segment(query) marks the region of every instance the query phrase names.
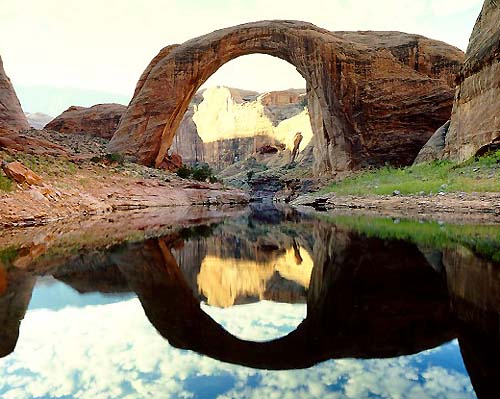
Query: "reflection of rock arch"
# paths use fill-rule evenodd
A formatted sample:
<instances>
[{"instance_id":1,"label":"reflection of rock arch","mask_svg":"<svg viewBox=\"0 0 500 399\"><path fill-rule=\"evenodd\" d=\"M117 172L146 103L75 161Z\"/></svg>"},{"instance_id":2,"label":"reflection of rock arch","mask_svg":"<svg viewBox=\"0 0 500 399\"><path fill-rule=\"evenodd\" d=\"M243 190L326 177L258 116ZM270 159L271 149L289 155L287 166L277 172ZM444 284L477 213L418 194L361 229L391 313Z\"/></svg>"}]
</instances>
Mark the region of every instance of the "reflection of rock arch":
<instances>
[{"instance_id":1,"label":"reflection of rock arch","mask_svg":"<svg viewBox=\"0 0 500 399\"><path fill-rule=\"evenodd\" d=\"M100 255L77 258L64 267L54 268L54 276L83 292L122 292L132 290L138 294L147 316L158 331L176 347L194 350L220 360L259 368L284 369L307 367L323 360L345 357L389 357L414 353L458 337L465 364L479 398L497 397L499 380L498 357L500 352L498 322L500 305L498 292L500 277L498 264L479 258L466 248L446 249L439 258L445 274L436 273L415 246L404 242L365 238L325 223L312 221L310 231L314 230L316 263L309 292L307 319L293 332L283 338L265 343L244 341L232 336L201 310L170 252L170 247L180 236L174 235L104 252ZM0 298L0 358L8 355L14 350L18 337L20 324L30 300L35 278L32 273L11 268L7 271L8 289Z\"/></svg>"},{"instance_id":2,"label":"reflection of rock arch","mask_svg":"<svg viewBox=\"0 0 500 399\"><path fill-rule=\"evenodd\" d=\"M237 57L254 53L266 54L280 58L294 65L307 82L309 109L316 145L316 172L351 169L362 164L389 161L409 163L434 130L448 118L454 92L447 81L457 70L463 55L452 47L420 37L397 33L377 33L354 35L344 32L334 33L304 22L294 21L261 21L219 30L183 43L166 47L153 59L140 78L132 100L109 146L110 150L131 153L142 163L160 165L172 143L174 136L192 97L201 85L222 65ZM388 143L372 135L377 129L392 136ZM417 54L421 49L418 63L410 55L415 49L411 46L417 46ZM445 48L439 61L434 53L439 45ZM401 105L403 98L411 98L411 102ZM387 81L397 81L387 90ZM426 42L427 47L419 45L419 41ZM433 48L426 56L425 48ZM394 122L387 121L389 114Z\"/></svg>"},{"instance_id":3,"label":"reflection of rock arch","mask_svg":"<svg viewBox=\"0 0 500 399\"><path fill-rule=\"evenodd\" d=\"M356 265L363 261L361 242L354 243L351 250L359 255L351 261L328 259L326 266L317 268L313 277L315 289L308 302L308 316L293 332L284 337L268 342L253 342L236 338L208 316L200 307L169 249L168 241L161 240L149 240L145 245L139 245L113 257L132 290L136 292L150 321L165 339L176 347L193 350L219 360L256 368L277 369L288 369L309 367L319 362L333 358L356 357L360 358L391 357L414 353L437 346L453 338L456 334L448 304L448 298L444 282L427 264L415 248L402 244L400 249L408 258L397 281L405 281L419 287L411 289L394 284L391 289L396 297L401 296L407 300L405 309L386 310L388 305L394 307L390 294L379 302L373 300L373 296L367 295L364 307L355 306L356 286L360 277L356 275ZM386 254L384 261L392 259L387 275L392 274L398 261ZM390 291L392 280L381 290ZM415 254L416 260L411 260Z\"/></svg>"}]
</instances>

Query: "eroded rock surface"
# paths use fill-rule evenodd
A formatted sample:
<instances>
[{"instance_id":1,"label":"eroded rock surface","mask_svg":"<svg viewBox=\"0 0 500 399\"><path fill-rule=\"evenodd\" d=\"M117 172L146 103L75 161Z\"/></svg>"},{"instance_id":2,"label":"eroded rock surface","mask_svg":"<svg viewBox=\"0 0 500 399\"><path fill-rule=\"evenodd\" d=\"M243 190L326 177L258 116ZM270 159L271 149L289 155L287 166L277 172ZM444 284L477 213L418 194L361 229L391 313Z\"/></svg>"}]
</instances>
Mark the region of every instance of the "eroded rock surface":
<instances>
[{"instance_id":1,"label":"eroded rock surface","mask_svg":"<svg viewBox=\"0 0 500 399\"><path fill-rule=\"evenodd\" d=\"M252 156L262 148L271 146L292 152L294 145L294 137L297 132L301 132L305 138L300 147L301 152L311 140L313 135L308 112L305 106L305 90L295 89L262 93L226 87L211 87L196 95L185 114L178 129L171 147L171 152L180 154L185 163L207 162L214 170L220 171L237 162Z\"/></svg>"},{"instance_id":2,"label":"eroded rock surface","mask_svg":"<svg viewBox=\"0 0 500 399\"><path fill-rule=\"evenodd\" d=\"M422 148L419 152L415 160L415 164L440 159L442 158L446 140L446 136L449 130L450 125L450 121L447 121L444 125L439 128L431 137L429 140Z\"/></svg>"},{"instance_id":3,"label":"eroded rock surface","mask_svg":"<svg viewBox=\"0 0 500 399\"><path fill-rule=\"evenodd\" d=\"M7 176L18 183L30 185L39 185L43 181L42 177L37 174L30 169L25 166L20 162L15 161L13 162L2 162L1 168Z\"/></svg>"},{"instance_id":4,"label":"eroded rock surface","mask_svg":"<svg viewBox=\"0 0 500 399\"><path fill-rule=\"evenodd\" d=\"M172 145L175 133L192 98L198 89L220 66L233 59L246 54L261 53L278 57L294 65L307 82L307 94L315 147L315 172L319 174L332 171L348 170L372 164L409 164L434 131L448 119L453 100L452 78L458 71L463 55L457 48L419 36L388 32L362 33L331 32L301 21L261 21L219 30L178 45L166 47L151 62L141 77L130 105L110 143L109 150L133 154L141 163L159 165Z\"/></svg>"},{"instance_id":5,"label":"eroded rock surface","mask_svg":"<svg viewBox=\"0 0 500 399\"><path fill-rule=\"evenodd\" d=\"M123 114L127 107L120 104L99 104L88 108L76 106L72 106L65 111L60 115L48 123L45 127L46 129L53 130L63 133L84 133L105 138L111 138L115 131Z\"/></svg>"},{"instance_id":6,"label":"eroded rock surface","mask_svg":"<svg viewBox=\"0 0 500 399\"><path fill-rule=\"evenodd\" d=\"M471 35L463 67L458 77L458 83L449 131L447 135L444 156L457 161L463 161L474 155L481 148L500 138L500 3L496 0L486 0Z\"/></svg>"},{"instance_id":7,"label":"eroded rock surface","mask_svg":"<svg viewBox=\"0 0 500 399\"><path fill-rule=\"evenodd\" d=\"M17 131L29 128L29 125L21 107L20 103L10 80L4 70L2 60L0 56L0 128Z\"/></svg>"}]
</instances>

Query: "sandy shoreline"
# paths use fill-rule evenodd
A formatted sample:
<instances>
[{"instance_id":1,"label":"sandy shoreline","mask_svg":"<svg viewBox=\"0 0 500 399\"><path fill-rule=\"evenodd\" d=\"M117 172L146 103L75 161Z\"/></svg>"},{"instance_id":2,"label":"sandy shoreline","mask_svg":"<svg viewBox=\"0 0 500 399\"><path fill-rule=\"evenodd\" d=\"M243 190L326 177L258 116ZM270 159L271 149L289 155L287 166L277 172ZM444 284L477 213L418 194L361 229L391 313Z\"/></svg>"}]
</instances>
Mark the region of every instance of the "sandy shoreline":
<instances>
[{"instance_id":1,"label":"sandy shoreline","mask_svg":"<svg viewBox=\"0 0 500 399\"><path fill-rule=\"evenodd\" d=\"M315 209L333 213L388 217L435 220L459 223L500 223L500 193L446 193L435 195L359 196L338 196L333 193L321 195L310 195L299 197L290 204L305 212Z\"/></svg>"}]
</instances>

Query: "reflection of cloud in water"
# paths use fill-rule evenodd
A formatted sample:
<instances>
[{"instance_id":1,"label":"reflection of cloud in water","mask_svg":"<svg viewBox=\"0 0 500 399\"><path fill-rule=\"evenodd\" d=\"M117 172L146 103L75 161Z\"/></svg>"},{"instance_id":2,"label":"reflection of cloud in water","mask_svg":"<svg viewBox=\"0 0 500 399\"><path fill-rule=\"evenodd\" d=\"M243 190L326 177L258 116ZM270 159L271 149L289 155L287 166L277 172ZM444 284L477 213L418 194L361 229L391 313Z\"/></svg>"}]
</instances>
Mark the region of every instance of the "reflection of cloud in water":
<instances>
[{"instance_id":1,"label":"reflection of cloud in water","mask_svg":"<svg viewBox=\"0 0 500 399\"><path fill-rule=\"evenodd\" d=\"M460 360L455 369L446 369L439 365L442 356L460 359L456 342L417 355L392 359L366 361L347 359L326 362L306 370L278 371L262 371L223 363L190 352L172 348L159 336L148 322L137 298L119 303L79 308L66 308L56 311L41 309L28 312L21 328L20 338L15 352L6 358L0 360L0 397L7 399L67 397L78 398L185 398L212 397L227 398L362 398L373 397L396 398L474 398L471 386ZM230 331L242 337L259 340L270 339L294 328L304 317L304 305L260 303L215 310L204 305L204 310L215 317Z\"/></svg>"},{"instance_id":2,"label":"reflection of cloud in water","mask_svg":"<svg viewBox=\"0 0 500 399\"><path fill-rule=\"evenodd\" d=\"M257 341L266 341L283 336L294 330L298 325L306 316L306 304L293 304L279 303L267 301L261 301L256 303L244 305L238 305L228 308L223 309L202 304L201 308L229 332L235 336L242 339Z\"/></svg>"}]
</instances>

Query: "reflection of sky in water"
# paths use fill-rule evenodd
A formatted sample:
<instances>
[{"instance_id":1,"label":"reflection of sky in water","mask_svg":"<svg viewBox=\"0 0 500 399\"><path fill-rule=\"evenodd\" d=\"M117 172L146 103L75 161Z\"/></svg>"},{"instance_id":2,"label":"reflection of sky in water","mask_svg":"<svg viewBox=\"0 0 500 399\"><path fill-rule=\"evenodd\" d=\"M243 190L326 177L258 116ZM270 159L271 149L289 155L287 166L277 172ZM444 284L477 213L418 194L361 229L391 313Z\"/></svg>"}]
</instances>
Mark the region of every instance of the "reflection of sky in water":
<instances>
[{"instance_id":1,"label":"reflection of sky in water","mask_svg":"<svg viewBox=\"0 0 500 399\"><path fill-rule=\"evenodd\" d=\"M132 293L106 294L95 292L81 294L69 286L56 280L51 277L43 277L38 279L29 306L29 310L44 308L46 309L59 310L68 307L78 307L92 305L99 305L118 302L134 297L136 295Z\"/></svg>"},{"instance_id":2,"label":"reflection of sky in water","mask_svg":"<svg viewBox=\"0 0 500 399\"><path fill-rule=\"evenodd\" d=\"M38 286L34 294L39 301L27 314L23 322L17 347L14 353L0 361L0 397L7 399L40 398L274 398L475 398L456 341L416 355L390 359L361 360L345 359L325 362L305 370L279 371L262 371L224 363L187 351L175 349L159 336L146 319L139 301L134 297L117 302L99 294L81 296L61 283L53 282L50 289L61 295L58 300L49 300L52 295L43 284ZM267 301L224 309L203 306L204 310L236 335L249 339L265 340L280 336L293 329L305 316L305 305L274 304ZM48 306L42 306L45 296ZM63 300L71 306L61 306Z\"/></svg>"}]
</instances>

